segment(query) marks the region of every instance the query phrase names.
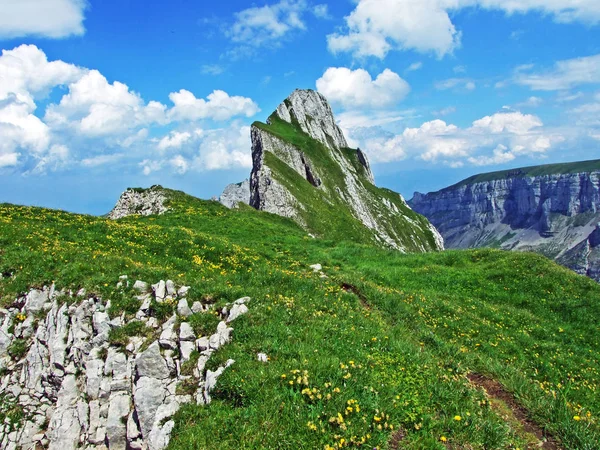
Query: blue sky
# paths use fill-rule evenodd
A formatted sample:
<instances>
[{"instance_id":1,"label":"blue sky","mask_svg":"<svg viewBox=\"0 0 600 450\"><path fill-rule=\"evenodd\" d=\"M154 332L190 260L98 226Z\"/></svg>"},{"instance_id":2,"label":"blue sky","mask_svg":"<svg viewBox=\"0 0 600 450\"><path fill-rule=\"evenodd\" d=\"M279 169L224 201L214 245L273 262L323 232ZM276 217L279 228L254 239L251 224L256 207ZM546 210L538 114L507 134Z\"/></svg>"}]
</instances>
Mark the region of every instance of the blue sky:
<instances>
[{"instance_id":1,"label":"blue sky","mask_svg":"<svg viewBox=\"0 0 600 450\"><path fill-rule=\"evenodd\" d=\"M294 88L316 88L331 101L337 118L349 141L369 153L378 184L395 190L410 198L415 190L423 192L442 188L474 173L527 165L600 158L600 1L540 0L389 0L279 0L208 2L197 0L148 1L134 0L0 0L0 202L40 205L93 214L106 214L125 187L160 184L204 198L218 195L226 184L247 178L251 168L249 126L256 120L263 121Z\"/></svg>"}]
</instances>

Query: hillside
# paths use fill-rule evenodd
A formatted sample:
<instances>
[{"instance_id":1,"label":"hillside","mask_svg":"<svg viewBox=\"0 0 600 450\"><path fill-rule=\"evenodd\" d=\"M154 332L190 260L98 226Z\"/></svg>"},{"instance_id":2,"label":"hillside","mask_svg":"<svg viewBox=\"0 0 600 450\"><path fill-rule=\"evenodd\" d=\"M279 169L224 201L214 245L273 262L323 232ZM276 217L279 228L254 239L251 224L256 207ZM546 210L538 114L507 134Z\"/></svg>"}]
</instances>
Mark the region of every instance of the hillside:
<instances>
[{"instance_id":1,"label":"hillside","mask_svg":"<svg viewBox=\"0 0 600 450\"><path fill-rule=\"evenodd\" d=\"M67 316L51 315L62 303L76 312L86 304L105 309L106 341L94 360L111 367L110 396L98 398L109 408L99 415L101 421L129 408L116 371L115 361L135 361L137 376L131 381L137 391L142 381L140 355L152 351L158 361L184 360L186 340L164 339L164 332L189 322L196 337L207 336L235 309L234 301L245 297L248 312L231 323L231 341L212 353L201 374L192 369L203 356L194 350L176 378L178 396L197 390L197 375L207 379L223 368L208 406L189 401L170 420L173 411L157 416L153 425L140 416L146 404L135 402L138 414L115 421L106 429L99 427L89 448L126 448L117 438L127 430L127 442L139 445L139 435L154 427L171 432L170 449L320 449L353 448L421 449L518 449L532 448L596 449L600 438L597 416L600 410L599 285L534 254L482 250L410 254L346 242L311 238L295 221L242 206L236 210L156 187L166 199L164 215L131 216L116 221L37 208L0 204L0 298L0 375L0 448L13 448L24 424L41 415L20 403L31 394L15 395L10 381L37 356L36 350L57 341L39 341L40 332L60 318L72 331L81 320L77 313ZM94 401L84 393L68 398L82 423L41 419L34 439L43 447L56 448L57 433L44 434L48 430L80 430L74 441L66 442L70 434L63 432L61 449L76 448L80 439L91 441L83 425ZM84 389L90 385L92 372L60 368L55 364L42 370L42 379L59 388L59 410L63 412L67 380ZM64 293L54 299L54 309L33 311L22 296L30 290L52 285ZM171 280L190 305L197 302L203 309L190 315L175 301L165 301L159 280ZM85 344L75 353L78 332L57 347L71 357L89 361ZM157 284L153 294L140 301L135 280ZM153 340L159 340L162 348L157 356ZM167 324L172 312L178 312L174 323Z\"/></svg>"},{"instance_id":2,"label":"hillside","mask_svg":"<svg viewBox=\"0 0 600 450\"><path fill-rule=\"evenodd\" d=\"M466 248L493 247L509 250L534 251L553 259L577 272L600 281L600 256L598 236L600 219L600 160L561 164L546 165L478 175L469 178L453 186L428 194L417 193L409 203L414 210L426 216L441 233L448 248Z\"/></svg>"},{"instance_id":3,"label":"hillside","mask_svg":"<svg viewBox=\"0 0 600 450\"><path fill-rule=\"evenodd\" d=\"M391 248L404 252L434 251L443 249L443 242L437 230L423 217L411 210L400 194L376 187L367 156L359 149L350 149L341 130L337 125L327 100L320 94L311 90L296 90L271 114L266 123L255 122L251 129L253 165L250 182L227 186L220 201L229 207L238 199L243 199L254 208L292 219L313 235L338 240L349 240Z\"/></svg>"}]
</instances>

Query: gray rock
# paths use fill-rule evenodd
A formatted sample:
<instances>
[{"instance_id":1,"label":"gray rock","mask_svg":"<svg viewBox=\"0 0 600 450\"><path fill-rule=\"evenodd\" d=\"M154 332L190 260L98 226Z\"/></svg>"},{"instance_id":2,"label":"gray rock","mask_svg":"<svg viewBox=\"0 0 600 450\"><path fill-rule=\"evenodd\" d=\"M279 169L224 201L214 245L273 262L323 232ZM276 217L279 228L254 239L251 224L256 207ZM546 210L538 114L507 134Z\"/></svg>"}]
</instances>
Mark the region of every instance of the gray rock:
<instances>
[{"instance_id":1,"label":"gray rock","mask_svg":"<svg viewBox=\"0 0 600 450\"><path fill-rule=\"evenodd\" d=\"M167 280L166 283L166 291L168 296L175 297L177 296L177 290L176 290L174 282L171 280Z\"/></svg>"},{"instance_id":2,"label":"gray rock","mask_svg":"<svg viewBox=\"0 0 600 450\"><path fill-rule=\"evenodd\" d=\"M188 317L193 314L193 311L189 308L187 300L185 298L180 300L179 300L177 308L177 314L184 317Z\"/></svg>"},{"instance_id":3,"label":"gray rock","mask_svg":"<svg viewBox=\"0 0 600 450\"><path fill-rule=\"evenodd\" d=\"M227 321L228 323L233 321L245 314L249 311L248 307L244 304L234 304L231 309L228 316Z\"/></svg>"},{"instance_id":4,"label":"gray rock","mask_svg":"<svg viewBox=\"0 0 600 450\"><path fill-rule=\"evenodd\" d=\"M202 351L206 350L210 347L209 338L207 337L202 337L196 340L196 344L198 351L202 352Z\"/></svg>"},{"instance_id":5,"label":"gray rock","mask_svg":"<svg viewBox=\"0 0 600 450\"><path fill-rule=\"evenodd\" d=\"M267 363L268 361L268 356L264 353L258 353L257 356L258 361L261 362Z\"/></svg>"},{"instance_id":6,"label":"gray rock","mask_svg":"<svg viewBox=\"0 0 600 450\"><path fill-rule=\"evenodd\" d=\"M194 302L191 308L193 314L199 313L203 311L203 307L201 302L197 301L195 302Z\"/></svg>"},{"instance_id":7,"label":"gray rock","mask_svg":"<svg viewBox=\"0 0 600 450\"><path fill-rule=\"evenodd\" d=\"M234 208L240 203L249 204L250 200L250 185L249 180L244 180L243 182L235 184L231 184L226 187L223 192L219 198L219 202L225 206L229 208Z\"/></svg>"},{"instance_id":8,"label":"gray rock","mask_svg":"<svg viewBox=\"0 0 600 450\"><path fill-rule=\"evenodd\" d=\"M181 361L184 362L190 359L190 356L192 352L196 349L196 345L195 342L183 341L180 342Z\"/></svg>"},{"instance_id":9,"label":"gray rock","mask_svg":"<svg viewBox=\"0 0 600 450\"><path fill-rule=\"evenodd\" d=\"M159 185L149 189L142 191L134 189L128 189L122 194L114 208L108 215L110 219L114 220L133 215L140 215L145 216L163 214L169 209L164 205L167 198L163 189Z\"/></svg>"},{"instance_id":10,"label":"gray rock","mask_svg":"<svg viewBox=\"0 0 600 450\"><path fill-rule=\"evenodd\" d=\"M189 323L187 322L182 322L180 325L179 336L179 340L182 341L194 341L196 338L196 336L193 329Z\"/></svg>"},{"instance_id":11,"label":"gray rock","mask_svg":"<svg viewBox=\"0 0 600 450\"><path fill-rule=\"evenodd\" d=\"M131 400L129 394L123 393L118 393L114 395L111 395L106 426L106 433L109 449L126 450L127 444L127 432L126 421L130 412Z\"/></svg>"},{"instance_id":12,"label":"gray rock","mask_svg":"<svg viewBox=\"0 0 600 450\"><path fill-rule=\"evenodd\" d=\"M103 370L104 368L104 361L97 359L91 359L85 362L86 372L86 392L88 396L91 400L96 400L99 396Z\"/></svg>"},{"instance_id":13,"label":"gray rock","mask_svg":"<svg viewBox=\"0 0 600 450\"><path fill-rule=\"evenodd\" d=\"M152 287L155 297L157 301L162 302L166 297L166 284L164 280L161 280L159 283L152 285Z\"/></svg>"},{"instance_id":14,"label":"gray rock","mask_svg":"<svg viewBox=\"0 0 600 450\"><path fill-rule=\"evenodd\" d=\"M165 361L160 352L158 342L155 341L142 353L137 356L135 361L137 376L140 377L146 377L158 379L166 379L170 377L170 372Z\"/></svg>"},{"instance_id":15,"label":"gray rock","mask_svg":"<svg viewBox=\"0 0 600 450\"><path fill-rule=\"evenodd\" d=\"M142 435L145 439L148 437L154 425L157 410L162 405L167 394L167 391L163 384L160 380L154 378L142 377L137 381L134 397L135 407L139 422Z\"/></svg>"},{"instance_id":16,"label":"gray rock","mask_svg":"<svg viewBox=\"0 0 600 450\"><path fill-rule=\"evenodd\" d=\"M49 291L46 287L44 290L38 290L34 289L30 290L26 297L25 310L30 313L35 313L41 311L43 308L45 303L49 301Z\"/></svg>"},{"instance_id":17,"label":"gray rock","mask_svg":"<svg viewBox=\"0 0 600 450\"><path fill-rule=\"evenodd\" d=\"M313 264L315 265L311 265L310 268L313 269L313 272L320 272L322 269L322 265L320 264Z\"/></svg>"},{"instance_id":18,"label":"gray rock","mask_svg":"<svg viewBox=\"0 0 600 450\"><path fill-rule=\"evenodd\" d=\"M177 294L180 297L185 297L191 288L188 286L183 286L178 289Z\"/></svg>"},{"instance_id":19,"label":"gray rock","mask_svg":"<svg viewBox=\"0 0 600 450\"><path fill-rule=\"evenodd\" d=\"M142 281L138 280L134 283L133 288L142 293L144 293L148 292L148 284Z\"/></svg>"},{"instance_id":20,"label":"gray rock","mask_svg":"<svg viewBox=\"0 0 600 450\"><path fill-rule=\"evenodd\" d=\"M226 366L219 367L215 372L208 370L206 374L205 389L204 395L206 404L210 404L211 400L210 393L216 386L218 378L223 374L226 369L235 363L235 361L231 359L227 361Z\"/></svg>"},{"instance_id":21,"label":"gray rock","mask_svg":"<svg viewBox=\"0 0 600 450\"><path fill-rule=\"evenodd\" d=\"M130 413L127 422L127 439L129 442L134 441L141 437L141 432L140 430L136 412L135 410Z\"/></svg>"}]
</instances>

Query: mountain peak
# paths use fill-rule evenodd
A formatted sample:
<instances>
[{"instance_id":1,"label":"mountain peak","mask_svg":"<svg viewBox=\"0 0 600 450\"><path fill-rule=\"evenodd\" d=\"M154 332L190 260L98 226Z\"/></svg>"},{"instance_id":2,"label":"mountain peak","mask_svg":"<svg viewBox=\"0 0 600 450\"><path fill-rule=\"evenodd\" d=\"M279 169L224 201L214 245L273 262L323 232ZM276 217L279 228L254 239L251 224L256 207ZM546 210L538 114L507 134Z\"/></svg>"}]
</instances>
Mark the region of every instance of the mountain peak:
<instances>
[{"instance_id":1,"label":"mountain peak","mask_svg":"<svg viewBox=\"0 0 600 450\"><path fill-rule=\"evenodd\" d=\"M292 219L312 234L331 239L370 243L407 252L420 252L443 249L443 240L435 228L423 217L412 211L399 193L376 187L367 156L359 149L349 149L341 129L336 125L334 115L325 97L313 90L295 90L271 115L266 123L255 122L251 129L253 166L248 190L242 185L229 186L220 201L228 207L227 199L235 191L235 203L246 202L256 209Z\"/></svg>"},{"instance_id":2,"label":"mountain peak","mask_svg":"<svg viewBox=\"0 0 600 450\"><path fill-rule=\"evenodd\" d=\"M296 89L290 96L279 105L273 114L286 122L292 124L296 124L306 133L319 142L331 149L339 149L348 147L348 144L341 130L337 125L331 108L326 98L321 94L313 90Z\"/></svg>"}]
</instances>

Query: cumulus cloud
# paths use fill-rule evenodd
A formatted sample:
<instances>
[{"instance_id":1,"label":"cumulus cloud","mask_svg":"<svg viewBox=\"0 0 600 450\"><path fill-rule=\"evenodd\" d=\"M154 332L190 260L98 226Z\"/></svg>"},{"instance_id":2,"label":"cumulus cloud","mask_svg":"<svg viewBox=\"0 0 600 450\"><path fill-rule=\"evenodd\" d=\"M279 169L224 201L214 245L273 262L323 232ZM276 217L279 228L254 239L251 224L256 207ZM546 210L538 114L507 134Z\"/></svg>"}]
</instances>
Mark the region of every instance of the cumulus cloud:
<instances>
[{"instance_id":1,"label":"cumulus cloud","mask_svg":"<svg viewBox=\"0 0 600 450\"><path fill-rule=\"evenodd\" d=\"M51 38L62 38L74 35L82 35L85 31L83 24L85 11L87 4L87 0L10 0L0 2L0 38L14 38L28 36L37 36Z\"/></svg>"},{"instance_id":2,"label":"cumulus cloud","mask_svg":"<svg viewBox=\"0 0 600 450\"><path fill-rule=\"evenodd\" d=\"M542 121L536 116L513 112L502 112L475 120L469 128L461 128L438 119L423 124L417 128L407 128L400 134L392 137L372 138L361 145L370 155L374 162L389 162L413 157L430 162L440 162L453 167L459 167L467 163L479 166L505 163L523 155L542 155L551 149L554 145L563 141L564 137L559 133L545 130Z\"/></svg>"},{"instance_id":3,"label":"cumulus cloud","mask_svg":"<svg viewBox=\"0 0 600 450\"><path fill-rule=\"evenodd\" d=\"M192 134L188 132L184 132L172 131L170 134L164 137L159 141L157 146L159 150L163 150L162 151L173 148L180 148L187 142L192 138Z\"/></svg>"},{"instance_id":4,"label":"cumulus cloud","mask_svg":"<svg viewBox=\"0 0 600 450\"><path fill-rule=\"evenodd\" d=\"M81 134L88 136L104 136L124 133L133 128L157 123L162 124L166 123L165 111L166 107L158 102L152 101L146 104L139 94L131 91L128 86L117 81L110 83L98 70L92 70L87 72L75 82L69 85L69 92L63 96L59 104L50 105L47 109L45 116L46 122L57 129L65 127L73 128Z\"/></svg>"},{"instance_id":5,"label":"cumulus cloud","mask_svg":"<svg viewBox=\"0 0 600 450\"><path fill-rule=\"evenodd\" d=\"M577 21L592 24L600 23L600 3L595 0L580 0L576 2L568 0L400 0L358 0L358 5L346 19L346 31L328 35L328 47L333 53L342 52L350 52L356 57L374 56L383 59L390 50L414 50L425 53L432 53L440 57L451 53L461 45L461 33L452 22L450 14L465 8L474 7L501 11L507 14L537 12L553 16L555 21L566 23Z\"/></svg>"},{"instance_id":6,"label":"cumulus cloud","mask_svg":"<svg viewBox=\"0 0 600 450\"><path fill-rule=\"evenodd\" d=\"M318 91L322 93L331 102L340 104L346 107L357 107L380 108L394 105L406 97L410 90L409 84L397 74L387 68L373 80L367 70L361 69L352 70L342 67L335 68L331 66L316 83Z\"/></svg>"},{"instance_id":7,"label":"cumulus cloud","mask_svg":"<svg viewBox=\"0 0 600 450\"><path fill-rule=\"evenodd\" d=\"M591 56L558 61L552 69L541 72L533 72L534 66L530 65L518 67L515 71L515 82L538 91L550 91L567 90L580 85L600 83L600 54Z\"/></svg>"},{"instance_id":8,"label":"cumulus cloud","mask_svg":"<svg viewBox=\"0 0 600 450\"><path fill-rule=\"evenodd\" d=\"M183 89L178 92L169 94L169 99L173 102L174 106L169 112L169 118L175 120L190 120L211 119L219 121L227 120L240 115L251 117L260 111L257 104L249 98L238 96L230 96L225 92L220 90L216 90L207 97L208 100L200 99L196 98L194 94L189 91Z\"/></svg>"},{"instance_id":9,"label":"cumulus cloud","mask_svg":"<svg viewBox=\"0 0 600 450\"><path fill-rule=\"evenodd\" d=\"M302 15L309 9L306 0L282 0L277 3L260 7L252 7L235 13L235 21L226 34L235 43L257 47L268 44L276 45L290 32L307 29ZM323 8L314 10L315 14L323 12Z\"/></svg>"},{"instance_id":10,"label":"cumulus cloud","mask_svg":"<svg viewBox=\"0 0 600 450\"><path fill-rule=\"evenodd\" d=\"M194 161L194 165L201 170L220 170L236 168L241 168L250 169L252 166L252 158L249 144L250 140L250 127L245 126L238 127L233 126L228 129L214 130L207 134L205 138L200 145L199 154Z\"/></svg>"},{"instance_id":11,"label":"cumulus cloud","mask_svg":"<svg viewBox=\"0 0 600 450\"><path fill-rule=\"evenodd\" d=\"M170 107L156 101L145 101L142 96L119 81L110 81L98 71L80 67L60 61L48 61L46 54L35 46L23 45L12 50L4 50L0 58L0 168L19 166L28 173L38 173L80 164L84 167L94 167L122 159L124 149L128 150L128 163L148 150L148 143L154 142L157 150L181 149L202 138L204 134L198 121L225 121L237 116L250 117L260 110L250 98L230 95L223 91L215 91L205 99L199 99L191 92L183 89L168 96L174 104ZM148 174L160 165L169 166L179 174L191 167L175 157L163 164L147 158L141 166ZM45 100L58 86L63 86L66 91L57 102L48 104L43 112L36 111L39 100ZM173 124L174 131L160 139L149 138L151 129ZM225 164L236 165L236 157L228 154L230 162ZM214 162L207 166L217 166ZM249 148L249 141L244 144Z\"/></svg>"}]
</instances>

